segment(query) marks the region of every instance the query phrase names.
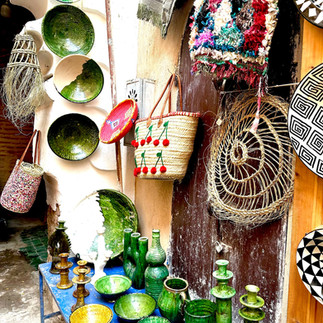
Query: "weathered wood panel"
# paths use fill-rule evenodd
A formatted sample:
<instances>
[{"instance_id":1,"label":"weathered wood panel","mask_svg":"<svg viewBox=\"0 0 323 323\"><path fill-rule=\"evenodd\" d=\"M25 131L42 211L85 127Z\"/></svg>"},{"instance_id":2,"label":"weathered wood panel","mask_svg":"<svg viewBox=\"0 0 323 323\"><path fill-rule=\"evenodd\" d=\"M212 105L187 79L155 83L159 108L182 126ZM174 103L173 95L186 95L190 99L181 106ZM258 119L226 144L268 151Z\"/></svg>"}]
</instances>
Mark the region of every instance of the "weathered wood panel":
<instances>
[{"instance_id":1,"label":"weathered wood panel","mask_svg":"<svg viewBox=\"0 0 323 323\"><path fill-rule=\"evenodd\" d=\"M217 110L217 103L216 94L210 76L191 76L190 71L190 60L187 45L189 33L187 29L183 42L180 69L180 74L183 80L184 98L184 105L189 110L202 112L201 121L196 140L196 144L187 175L181 183L174 183L174 189L172 207L171 262L171 274L185 278L189 281L191 294L197 297L211 298L209 291L216 283L211 273L216 269L215 263L217 259L224 258L230 260L229 269L235 274L231 284L237 291L237 295L233 300L233 322L242 321L238 314L239 302L239 296L245 293L244 285L255 284L261 288L260 294L265 300L266 322L281 322L285 259L287 224L286 218L254 229L246 229L225 221L220 221L209 215L207 203L206 178L206 166L208 159L208 150L212 134L212 128ZM299 23L293 2L280 1L280 18L273 42L270 59L270 70L269 75L271 84L277 84L288 83L294 80L297 64L293 63L296 36L299 31ZM219 254L215 248L217 242L221 242L229 246L227 250ZM285 97L290 96L290 88L280 89L279 94Z\"/></svg>"},{"instance_id":2,"label":"weathered wood panel","mask_svg":"<svg viewBox=\"0 0 323 323\"><path fill-rule=\"evenodd\" d=\"M296 165L295 190L293 208L291 250L290 277L289 293L288 322L313 323L323 323L323 306L312 297L302 282L297 270L296 261L296 250L299 243L306 233L311 231L323 223L323 180L317 176L312 172L297 158ZM303 20L301 77L305 76L311 69L323 61L323 30L311 24L305 20Z\"/></svg>"}]
</instances>

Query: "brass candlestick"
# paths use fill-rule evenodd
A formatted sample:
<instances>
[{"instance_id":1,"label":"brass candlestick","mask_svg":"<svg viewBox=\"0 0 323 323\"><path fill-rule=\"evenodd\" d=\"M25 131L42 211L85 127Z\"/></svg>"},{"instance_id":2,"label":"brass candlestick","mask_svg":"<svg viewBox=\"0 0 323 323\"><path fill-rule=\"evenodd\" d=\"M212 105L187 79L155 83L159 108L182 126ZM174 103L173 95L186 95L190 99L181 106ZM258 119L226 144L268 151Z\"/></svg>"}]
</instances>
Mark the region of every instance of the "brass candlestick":
<instances>
[{"instance_id":1,"label":"brass candlestick","mask_svg":"<svg viewBox=\"0 0 323 323\"><path fill-rule=\"evenodd\" d=\"M85 284L89 283L91 280L91 278L85 276L87 269L83 268L78 270L79 274L80 275L75 277L71 280L76 284L77 284L77 291L76 289L77 295L77 299L76 304L74 304L71 308L71 310L72 312L78 308L84 306L85 304L84 300L85 294Z\"/></svg>"},{"instance_id":2,"label":"brass candlestick","mask_svg":"<svg viewBox=\"0 0 323 323\"><path fill-rule=\"evenodd\" d=\"M83 282L85 280L85 276L88 272L87 268L86 267L84 268L79 268L77 271L78 277L78 281ZM90 294L88 290L83 286L84 288L84 297L86 297ZM76 299L78 296L78 289L77 289L73 292L73 295ZM74 283L77 283L73 280L76 279L77 279L77 277L75 277L72 279ZM85 269L85 273L84 271ZM74 273L74 270L73 271Z\"/></svg>"},{"instance_id":3,"label":"brass candlestick","mask_svg":"<svg viewBox=\"0 0 323 323\"><path fill-rule=\"evenodd\" d=\"M60 281L57 285L57 288L62 289L67 289L72 287L73 285L72 281L69 280L69 268L73 267L72 266L72 262L68 262L67 260L69 255L68 253L63 253L59 254L59 256L61 258L61 262L57 264L56 263L56 267L60 272Z\"/></svg>"},{"instance_id":4,"label":"brass candlestick","mask_svg":"<svg viewBox=\"0 0 323 323\"><path fill-rule=\"evenodd\" d=\"M79 275L78 270L79 269L84 268L88 269L87 270L86 274L90 273L91 270L90 267L86 266L87 262L86 260L80 260L77 262L78 266L73 269L73 273L77 275Z\"/></svg>"}]
</instances>

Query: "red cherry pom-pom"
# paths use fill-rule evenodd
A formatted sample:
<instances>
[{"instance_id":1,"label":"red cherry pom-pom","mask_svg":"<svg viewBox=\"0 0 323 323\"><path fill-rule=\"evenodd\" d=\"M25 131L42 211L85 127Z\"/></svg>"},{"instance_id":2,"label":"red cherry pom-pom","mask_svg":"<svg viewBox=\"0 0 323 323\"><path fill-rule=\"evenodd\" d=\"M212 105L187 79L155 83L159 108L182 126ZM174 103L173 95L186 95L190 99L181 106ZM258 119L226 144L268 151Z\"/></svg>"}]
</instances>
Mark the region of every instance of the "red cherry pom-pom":
<instances>
[{"instance_id":1,"label":"red cherry pom-pom","mask_svg":"<svg viewBox=\"0 0 323 323\"><path fill-rule=\"evenodd\" d=\"M135 144L138 142L136 140L132 140L131 143L131 145L135 147Z\"/></svg>"},{"instance_id":2,"label":"red cherry pom-pom","mask_svg":"<svg viewBox=\"0 0 323 323\"><path fill-rule=\"evenodd\" d=\"M152 175L153 174L156 174L157 170L156 167L152 167L151 170Z\"/></svg>"},{"instance_id":3,"label":"red cherry pom-pom","mask_svg":"<svg viewBox=\"0 0 323 323\"><path fill-rule=\"evenodd\" d=\"M163 173L165 173L167 169L166 168L163 164L160 168L160 172Z\"/></svg>"},{"instance_id":4,"label":"red cherry pom-pom","mask_svg":"<svg viewBox=\"0 0 323 323\"><path fill-rule=\"evenodd\" d=\"M140 142L141 146L143 146L145 144L146 140L144 139L143 138Z\"/></svg>"},{"instance_id":5,"label":"red cherry pom-pom","mask_svg":"<svg viewBox=\"0 0 323 323\"><path fill-rule=\"evenodd\" d=\"M154 145L157 146L159 145L159 140L157 139L156 138L153 142Z\"/></svg>"},{"instance_id":6,"label":"red cherry pom-pom","mask_svg":"<svg viewBox=\"0 0 323 323\"><path fill-rule=\"evenodd\" d=\"M137 168L135 168L133 172L133 175L136 176L137 176Z\"/></svg>"},{"instance_id":7,"label":"red cherry pom-pom","mask_svg":"<svg viewBox=\"0 0 323 323\"><path fill-rule=\"evenodd\" d=\"M148 144L152 141L152 137L150 136L148 136L146 140Z\"/></svg>"},{"instance_id":8,"label":"red cherry pom-pom","mask_svg":"<svg viewBox=\"0 0 323 323\"><path fill-rule=\"evenodd\" d=\"M136 168L137 175L141 173L141 168L139 167Z\"/></svg>"},{"instance_id":9,"label":"red cherry pom-pom","mask_svg":"<svg viewBox=\"0 0 323 323\"><path fill-rule=\"evenodd\" d=\"M163 142L163 146L168 146L169 144L169 140L168 139L164 139Z\"/></svg>"},{"instance_id":10,"label":"red cherry pom-pom","mask_svg":"<svg viewBox=\"0 0 323 323\"><path fill-rule=\"evenodd\" d=\"M146 167L143 167L142 172L145 174L149 173L148 172L148 167L144 166Z\"/></svg>"}]
</instances>

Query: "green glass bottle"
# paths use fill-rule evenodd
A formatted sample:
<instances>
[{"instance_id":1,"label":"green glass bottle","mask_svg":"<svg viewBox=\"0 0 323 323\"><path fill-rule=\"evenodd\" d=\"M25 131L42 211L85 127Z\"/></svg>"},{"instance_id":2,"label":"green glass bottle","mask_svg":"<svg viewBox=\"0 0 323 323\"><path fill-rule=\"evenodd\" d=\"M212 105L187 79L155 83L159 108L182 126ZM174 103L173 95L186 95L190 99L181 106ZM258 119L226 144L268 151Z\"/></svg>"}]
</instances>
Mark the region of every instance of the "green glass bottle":
<instances>
[{"instance_id":1,"label":"green glass bottle","mask_svg":"<svg viewBox=\"0 0 323 323\"><path fill-rule=\"evenodd\" d=\"M48 243L48 249L49 253L52 257L52 262L51 266L50 271L53 274L59 274L59 270L56 268L56 264L60 263L61 258L60 260L59 254L64 253L69 253L71 244L67 234L66 234L65 230L68 229L64 226L65 222L66 221L60 220L59 219L57 228L49 238Z\"/></svg>"},{"instance_id":2,"label":"green glass bottle","mask_svg":"<svg viewBox=\"0 0 323 323\"><path fill-rule=\"evenodd\" d=\"M166 257L166 253L162 247L160 243L160 230L152 230L152 242L151 246L146 255L146 259L148 266L145 271L145 290L146 294L150 295L157 301L160 294L163 288L163 284L165 280L168 276L169 272L167 268L164 264Z\"/></svg>"}]
</instances>

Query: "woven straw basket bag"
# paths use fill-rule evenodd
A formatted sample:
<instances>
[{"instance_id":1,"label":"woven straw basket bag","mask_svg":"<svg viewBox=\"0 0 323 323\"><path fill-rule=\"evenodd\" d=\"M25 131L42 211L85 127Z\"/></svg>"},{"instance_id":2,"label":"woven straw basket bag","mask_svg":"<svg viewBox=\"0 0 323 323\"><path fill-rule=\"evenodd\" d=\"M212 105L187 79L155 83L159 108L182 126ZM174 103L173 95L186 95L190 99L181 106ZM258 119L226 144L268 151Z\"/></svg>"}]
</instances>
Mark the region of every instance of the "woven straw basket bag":
<instances>
[{"instance_id":1,"label":"woven straw basket bag","mask_svg":"<svg viewBox=\"0 0 323 323\"><path fill-rule=\"evenodd\" d=\"M173 74L169 79L161 95L152 109L148 118L138 120L135 125L135 139L132 143L135 148L135 161L136 167L133 174L139 178L146 179L179 180L183 179L186 173L187 166L193 150L194 142L200 114L183 111L181 84L180 79L177 75ZM178 79L180 102L180 111L170 112L171 108L171 90L176 77ZM160 116L152 116L157 106L165 94L167 92ZM168 100L169 110L167 114L163 114Z\"/></svg>"}]
</instances>

